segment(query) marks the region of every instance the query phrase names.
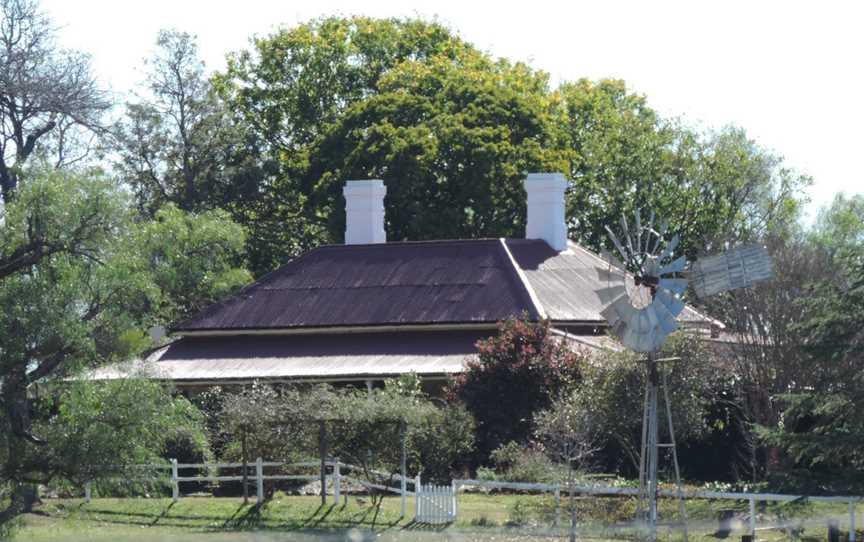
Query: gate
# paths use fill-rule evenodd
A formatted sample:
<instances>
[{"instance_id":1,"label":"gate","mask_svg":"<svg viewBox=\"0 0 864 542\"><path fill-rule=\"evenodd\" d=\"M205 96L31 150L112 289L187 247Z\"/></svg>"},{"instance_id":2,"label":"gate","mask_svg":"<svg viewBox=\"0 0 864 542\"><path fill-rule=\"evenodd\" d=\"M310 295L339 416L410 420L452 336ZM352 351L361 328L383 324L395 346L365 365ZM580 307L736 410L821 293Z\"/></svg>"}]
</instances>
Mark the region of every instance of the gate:
<instances>
[{"instance_id":1,"label":"gate","mask_svg":"<svg viewBox=\"0 0 864 542\"><path fill-rule=\"evenodd\" d=\"M419 523L436 524L445 524L454 522L456 518L456 493L453 486L442 486L430 484L424 485L419 483L415 485L416 495L416 514L415 521Z\"/></svg>"}]
</instances>

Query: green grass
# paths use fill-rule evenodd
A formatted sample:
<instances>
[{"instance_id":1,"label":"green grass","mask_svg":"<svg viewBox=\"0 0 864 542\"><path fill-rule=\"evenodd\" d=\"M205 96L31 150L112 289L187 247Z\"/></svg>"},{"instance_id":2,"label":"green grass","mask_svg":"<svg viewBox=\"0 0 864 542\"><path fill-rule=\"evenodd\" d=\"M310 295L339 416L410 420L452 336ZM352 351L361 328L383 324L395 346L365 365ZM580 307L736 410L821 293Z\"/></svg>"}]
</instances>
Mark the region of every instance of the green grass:
<instances>
[{"instance_id":1,"label":"green grass","mask_svg":"<svg viewBox=\"0 0 864 542\"><path fill-rule=\"evenodd\" d=\"M564 535L563 529L552 533L554 502L551 496L462 494L459 498L458 521L445 529L413 524L414 499L408 501L408 517L401 519L399 497L385 498L381 509L376 511L367 498L350 498L348 504L322 506L319 497L289 496L278 493L260 507L242 502L241 498L186 497L174 504L168 499L95 499L88 504L81 499L46 499L35 513L24 516L14 534L15 540L34 541L70 540L190 540L202 537L208 541L285 540L285 533L291 533L291 540L344 540L363 541L376 537L404 540L438 539L443 535L468 540L548 539L551 534ZM626 539L630 537L609 530L608 526L630 522L636 507L633 499L579 499L577 508L582 537L598 540ZM804 523L801 540L827 540L826 517L834 516L840 519L841 530L845 528L846 506L821 504L770 505L760 510L760 520L782 516ZM694 500L687 507L690 524L690 540L699 542L716 541L717 515L720 509L732 508L745 513L746 503ZM759 531L760 540L788 540L790 535L779 530ZM675 501L663 500L660 515L674 518L677 507ZM561 526L567 526L566 498L562 498ZM659 537L663 540L679 539L681 535L664 530ZM739 540L742 530L731 534L727 540Z\"/></svg>"}]
</instances>

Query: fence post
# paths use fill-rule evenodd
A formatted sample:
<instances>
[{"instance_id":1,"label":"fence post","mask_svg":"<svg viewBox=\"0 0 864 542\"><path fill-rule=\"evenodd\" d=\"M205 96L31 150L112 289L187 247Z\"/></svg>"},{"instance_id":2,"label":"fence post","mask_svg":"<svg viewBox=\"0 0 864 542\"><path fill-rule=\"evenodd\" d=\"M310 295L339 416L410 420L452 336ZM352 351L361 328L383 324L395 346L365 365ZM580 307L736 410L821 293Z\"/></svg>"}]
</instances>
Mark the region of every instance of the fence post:
<instances>
[{"instance_id":1,"label":"fence post","mask_svg":"<svg viewBox=\"0 0 864 542\"><path fill-rule=\"evenodd\" d=\"M755 498L751 495L749 498L749 510L750 516L749 521L750 533L754 541L756 536L756 517Z\"/></svg>"},{"instance_id":2,"label":"fence post","mask_svg":"<svg viewBox=\"0 0 864 542\"><path fill-rule=\"evenodd\" d=\"M856 536L855 529L856 531L856 504L853 500L848 503L849 517L850 521L849 526L849 531L848 538L849 542L855 542Z\"/></svg>"},{"instance_id":3,"label":"fence post","mask_svg":"<svg viewBox=\"0 0 864 542\"><path fill-rule=\"evenodd\" d=\"M258 457L256 460L256 476L257 498L257 504L261 504L264 500L263 473L263 465L262 458Z\"/></svg>"},{"instance_id":4,"label":"fence post","mask_svg":"<svg viewBox=\"0 0 864 542\"><path fill-rule=\"evenodd\" d=\"M404 470L400 476L400 503L401 517L404 518L407 512L407 482Z\"/></svg>"},{"instance_id":5,"label":"fence post","mask_svg":"<svg viewBox=\"0 0 864 542\"><path fill-rule=\"evenodd\" d=\"M560 485L556 485L554 493L555 510L554 513L553 526L558 529L560 521Z\"/></svg>"},{"instance_id":6,"label":"fence post","mask_svg":"<svg viewBox=\"0 0 864 542\"><path fill-rule=\"evenodd\" d=\"M420 474L418 473L415 478L415 516L420 518L421 514L421 495L422 491L421 478Z\"/></svg>"},{"instance_id":7,"label":"fence post","mask_svg":"<svg viewBox=\"0 0 864 542\"><path fill-rule=\"evenodd\" d=\"M451 484L452 502L451 515L453 516L449 519L454 522L456 521L458 512L458 501L457 497L458 487L456 480L452 480Z\"/></svg>"},{"instance_id":8,"label":"fence post","mask_svg":"<svg viewBox=\"0 0 864 542\"><path fill-rule=\"evenodd\" d=\"M341 478L340 463L339 458L335 458L333 474L334 494L334 504L338 505L340 500L341 492Z\"/></svg>"},{"instance_id":9,"label":"fence post","mask_svg":"<svg viewBox=\"0 0 864 542\"><path fill-rule=\"evenodd\" d=\"M91 482L87 481L84 486L85 494L85 502L90 504L91 500Z\"/></svg>"},{"instance_id":10,"label":"fence post","mask_svg":"<svg viewBox=\"0 0 864 542\"><path fill-rule=\"evenodd\" d=\"M178 463L176 459L171 459L172 474L172 502L176 503L179 499L179 492L178 469Z\"/></svg>"}]
</instances>

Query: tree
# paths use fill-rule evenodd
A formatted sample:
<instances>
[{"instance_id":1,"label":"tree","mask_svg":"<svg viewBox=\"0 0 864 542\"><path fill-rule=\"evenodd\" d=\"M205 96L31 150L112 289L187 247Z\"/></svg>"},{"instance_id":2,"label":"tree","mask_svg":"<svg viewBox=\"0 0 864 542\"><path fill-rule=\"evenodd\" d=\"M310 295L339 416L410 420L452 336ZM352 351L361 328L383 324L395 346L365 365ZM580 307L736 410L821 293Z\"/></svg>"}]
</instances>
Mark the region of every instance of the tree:
<instances>
[{"instance_id":1,"label":"tree","mask_svg":"<svg viewBox=\"0 0 864 542\"><path fill-rule=\"evenodd\" d=\"M570 522L570 542L576 542L576 532L575 469L583 466L593 453L599 450L599 437L601 430L598 424L599 418L582 404L577 394L564 394L555 401L550 409L542 411L535 416L535 437L551 460L567 464L567 486L569 494Z\"/></svg>"},{"instance_id":2,"label":"tree","mask_svg":"<svg viewBox=\"0 0 864 542\"><path fill-rule=\"evenodd\" d=\"M569 172L573 185L566 195L570 236L596 250L608 244L604 226L617 223L621 215L631 216L640 208L644 216L652 210L681 235L683 252L692 259L706 251L723 250L725 242L752 239L768 232L772 225L795 217L802 190L809 182L809 178L797 174L784 165L782 159L761 148L740 129L729 127L719 131L701 134L673 120L663 118L648 106L645 97L630 93L622 80L589 81L583 80L564 84L558 90L566 115L566 130L572 158Z\"/></svg>"},{"instance_id":3,"label":"tree","mask_svg":"<svg viewBox=\"0 0 864 542\"><path fill-rule=\"evenodd\" d=\"M125 359L150 345L143 331L155 323L169 323L190 311L229 293L248 280L248 274L233 268L243 243L242 231L223 217L204 215L181 220L167 216L154 223L136 221L118 185L96 175L49 172L32 176L17 189L16 197L2 207L0 222L0 302L5 309L0 314L0 408L6 452L0 468L2 479L10 481L18 488L10 510L15 511L28 504L23 495L29 484L43 483L58 473L41 450L49 443L34 429L32 389L76 375L76 371L102 363Z\"/></svg>"},{"instance_id":4,"label":"tree","mask_svg":"<svg viewBox=\"0 0 864 542\"><path fill-rule=\"evenodd\" d=\"M536 323L512 319L499 324L498 335L477 342L478 358L466 360L466 371L457 376L448 390L449 398L461 401L477 421L476 462L482 463L487 461L492 451L509 442L526 443L532 434L535 414L550 407L554 399L579 380L581 372L586 366L584 354L571 350L565 342L552 334L549 322Z\"/></svg>"},{"instance_id":5,"label":"tree","mask_svg":"<svg viewBox=\"0 0 864 542\"><path fill-rule=\"evenodd\" d=\"M29 160L42 149L46 157L52 150L56 157L54 164L60 166L78 161L87 154L88 148L76 149L70 148L78 129L97 132L101 130L101 117L111 104L99 89L91 72L89 57L83 53L59 49L54 40L55 29L34 0L1 0L0 7L1 18L0 23L0 196L6 203L10 200L20 180L21 172Z\"/></svg>"},{"instance_id":6,"label":"tree","mask_svg":"<svg viewBox=\"0 0 864 542\"><path fill-rule=\"evenodd\" d=\"M309 172L312 148L352 106L379 92L379 81L390 71L406 61L422 63L433 57L449 58L457 62L464 55L473 55L473 49L440 24L410 19L376 19L364 17L331 17L314 20L255 41L252 49L230 56L227 72L215 76L215 84L222 97L239 118L237 122L249 127L258 155L279 165L275 172L270 171L262 187L261 196L249 210L243 222L252 232L250 257L257 272L268 271L285 260L323 242L334 240L328 214L334 211L331 196L334 189L329 183L324 198L309 189L309 182L317 182Z\"/></svg>"},{"instance_id":7,"label":"tree","mask_svg":"<svg viewBox=\"0 0 864 542\"><path fill-rule=\"evenodd\" d=\"M555 104L549 93L547 76L520 64L493 61L481 54L465 54L457 60L441 55L418 61L405 61L380 78L377 93L348 108L309 148L309 167L301 174L299 192L309 195L310 208L319 216L329 218L325 223L330 241L340 241L344 231L341 188L347 179L382 178L388 187L386 228L389 240L404 240L520 236L524 235L525 197L522 184L526 171L560 170L567 166L567 153L561 148Z\"/></svg>"},{"instance_id":8,"label":"tree","mask_svg":"<svg viewBox=\"0 0 864 542\"><path fill-rule=\"evenodd\" d=\"M804 354L811 372L805 383L778 394L775 399L783 408L782 424L761 424L757 429L764 442L785 451L792 462L783 477L796 486L818 491L847 492L859 491L864 480L859 474L864 463L864 423L864 386L864 370L861 363L864 347L864 248L859 234L830 240L839 246L829 266L837 271L837 279L815 277L796 304L803 308L803 317L795 326L802 338ZM847 222L849 207L836 204L823 214L823 223L852 226L844 231L864 231L864 222L853 223Z\"/></svg>"},{"instance_id":9,"label":"tree","mask_svg":"<svg viewBox=\"0 0 864 542\"><path fill-rule=\"evenodd\" d=\"M247 150L243 128L235 123L221 100L213 93L210 81L205 77L204 64L198 57L195 38L190 34L172 30L161 30L157 38L157 51L149 62L150 70L146 82L146 97L127 105L125 118L115 128L115 147L119 154L118 173L133 188L140 209L152 217L164 204L171 203L185 211L199 211L220 208L236 213L257 193L259 177L253 173L262 166L253 166L243 155Z\"/></svg>"},{"instance_id":10,"label":"tree","mask_svg":"<svg viewBox=\"0 0 864 542\"><path fill-rule=\"evenodd\" d=\"M49 444L42 452L50 470L77 484L95 480L121 476L140 476L141 472L132 474L125 471L127 465L144 465L164 461L161 457L173 439L188 435L200 449L207 450L207 440L203 430L201 413L184 397L172 395L172 389L159 382L134 373L127 378L104 382L78 381L64 385L57 395L45 402L52 413L38 423L39 431Z\"/></svg>"}]
</instances>

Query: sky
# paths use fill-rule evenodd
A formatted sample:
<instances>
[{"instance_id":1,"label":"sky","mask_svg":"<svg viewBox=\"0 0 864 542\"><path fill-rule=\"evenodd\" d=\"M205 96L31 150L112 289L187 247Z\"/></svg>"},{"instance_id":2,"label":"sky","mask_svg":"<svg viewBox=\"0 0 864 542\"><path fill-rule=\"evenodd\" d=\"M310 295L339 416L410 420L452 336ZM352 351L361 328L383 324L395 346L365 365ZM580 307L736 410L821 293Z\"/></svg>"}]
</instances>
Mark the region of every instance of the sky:
<instances>
[{"instance_id":1,"label":"sky","mask_svg":"<svg viewBox=\"0 0 864 542\"><path fill-rule=\"evenodd\" d=\"M730 124L744 128L760 145L786 158L786 164L814 178L808 209L810 218L837 193L864 193L864 174L858 164L864 113L864 3L821 1L685 1L644 2L567 0L518 2L379 0L348 1L320 0L302 2L251 0L228 2L217 0L42 0L42 5L58 26L61 45L91 53L97 78L117 93L127 92L144 79L143 59L153 52L158 29L172 28L196 34L201 55L209 69L223 69L225 54L248 47L251 36L261 36L324 15L417 16L445 23L464 39L495 56L524 61L550 74L553 83L581 78L624 78L632 91L646 95L649 104L666 116L680 117L688 124L704 129L717 129Z\"/></svg>"}]
</instances>

